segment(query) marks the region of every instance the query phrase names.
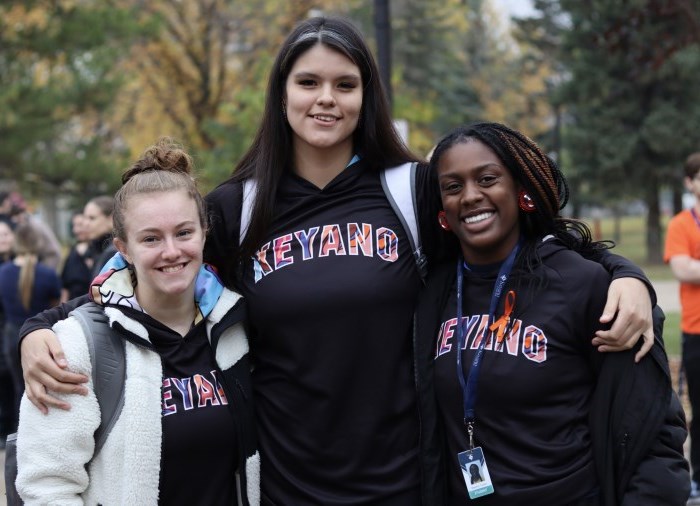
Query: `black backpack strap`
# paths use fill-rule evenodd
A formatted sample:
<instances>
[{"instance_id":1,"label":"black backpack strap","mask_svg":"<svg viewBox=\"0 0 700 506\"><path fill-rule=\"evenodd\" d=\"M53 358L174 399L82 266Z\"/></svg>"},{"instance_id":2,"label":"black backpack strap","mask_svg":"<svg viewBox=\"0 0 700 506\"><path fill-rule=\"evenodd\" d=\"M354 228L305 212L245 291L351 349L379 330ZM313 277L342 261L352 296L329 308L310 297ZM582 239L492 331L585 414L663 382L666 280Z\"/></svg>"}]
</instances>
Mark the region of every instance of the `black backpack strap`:
<instances>
[{"instance_id":1,"label":"black backpack strap","mask_svg":"<svg viewBox=\"0 0 700 506\"><path fill-rule=\"evenodd\" d=\"M425 281L427 274L427 258L422 249L416 197L416 162L408 162L401 165L383 170L380 177L383 189L389 202L394 210L407 234L418 270L422 280Z\"/></svg>"},{"instance_id":2,"label":"black backpack strap","mask_svg":"<svg viewBox=\"0 0 700 506\"><path fill-rule=\"evenodd\" d=\"M125 347L124 339L117 334L109 325L109 320L102 307L94 303L90 302L73 310L70 314L79 321L85 334L92 366L92 377L94 390L101 412L101 422L95 433L95 456L100 451L107 437L119 416L124 405L124 388L126 376Z\"/></svg>"}]
</instances>

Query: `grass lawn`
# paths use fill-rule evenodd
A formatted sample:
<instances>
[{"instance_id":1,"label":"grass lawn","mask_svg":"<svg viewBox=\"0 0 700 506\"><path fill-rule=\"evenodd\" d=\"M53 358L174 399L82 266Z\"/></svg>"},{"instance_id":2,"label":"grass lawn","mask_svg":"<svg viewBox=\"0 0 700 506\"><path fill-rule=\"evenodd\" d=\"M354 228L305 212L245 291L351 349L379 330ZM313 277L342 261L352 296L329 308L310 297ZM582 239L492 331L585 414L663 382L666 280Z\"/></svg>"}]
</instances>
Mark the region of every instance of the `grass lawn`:
<instances>
[{"instance_id":1,"label":"grass lawn","mask_svg":"<svg viewBox=\"0 0 700 506\"><path fill-rule=\"evenodd\" d=\"M672 280L673 276L669 266L665 264L659 265L650 265L646 263L645 216L627 216L622 218L620 223L621 237L612 252L626 257L640 266L651 280ZM680 357L680 314L676 312L667 312L664 328L664 340L669 357ZM614 223L612 218L605 218L600 221L600 239L613 239ZM584 220L595 234L596 228L591 220ZM664 230L668 222L668 218L664 218L661 223ZM662 236L662 245L665 238Z\"/></svg>"},{"instance_id":2,"label":"grass lawn","mask_svg":"<svg viewBox=\"0 0 700 506\"><path fill-rule=\"evenodd\" d=\"M672 280L673 276L669 266L665 264L659 265L650 265L646 263L647 252L645 236L646 225L644 216L626 216L620 219L620 237L615 246L611 251L630 259L642 268L651 280ZM613 218L605 218L600 221L600 239L613 239L614 223ZM591 219L584 219L594 233L595 240L595 232L597 228ZM664 231L669 218L662 218L662 227ZM662 236L661 240L662 246L666 236Z\"/></svg>"},{"instance_id":3,"label":"grass lawn","mask_svg":"<svg viewBox=\"0 0 700 506\"><path fill-rule=\"evenodd\" d=\"M664 341L668 356L671 357L673 356L680 357L681 353L680 334L680 314L676 312L671 313L667 313L664 325Z\"/></svg>"}]
</instances>

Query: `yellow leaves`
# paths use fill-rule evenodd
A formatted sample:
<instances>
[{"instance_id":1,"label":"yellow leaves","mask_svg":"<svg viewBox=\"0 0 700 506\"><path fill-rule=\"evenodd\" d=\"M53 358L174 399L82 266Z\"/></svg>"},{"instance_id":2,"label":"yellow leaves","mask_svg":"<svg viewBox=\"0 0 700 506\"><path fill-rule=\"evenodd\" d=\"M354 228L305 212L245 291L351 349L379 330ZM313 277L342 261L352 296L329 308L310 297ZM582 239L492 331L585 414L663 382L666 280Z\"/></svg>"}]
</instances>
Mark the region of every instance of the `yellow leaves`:
<instances>
[{"instance_id":1,"label":"yellow leaves","mask_svg":"<svg viewBox=\"0 0 700 506\"><path fill-rule=\"evenodd\" d=\"M14 31L21 31L29 28L44 29L48 24L49 16L45 8L40 5L38 5L28 10L26 6L15 4L10 6L9 10L0 9L5 24Z\"/></svg>"}]
</instances>

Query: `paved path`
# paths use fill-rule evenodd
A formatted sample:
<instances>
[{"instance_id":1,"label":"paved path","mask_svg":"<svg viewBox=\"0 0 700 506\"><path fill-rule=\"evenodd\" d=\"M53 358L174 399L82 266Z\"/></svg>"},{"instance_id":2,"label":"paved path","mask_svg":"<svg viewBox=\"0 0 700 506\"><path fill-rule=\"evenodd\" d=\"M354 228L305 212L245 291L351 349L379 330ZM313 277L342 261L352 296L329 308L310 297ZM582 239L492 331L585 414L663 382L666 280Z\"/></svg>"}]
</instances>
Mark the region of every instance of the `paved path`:
<instances>
[{"instance_id":1,"label":"paved path","mask_svg":"<svg viewBox=\"0 0 700 506\"><path fill-rule=\"evenodd\" d=\"M652 281L652 283L656 292L659 306L667 313L674 312L680 312L679 289L679 281L671 280L669 281Z\"/></svg>"}]
</instances>

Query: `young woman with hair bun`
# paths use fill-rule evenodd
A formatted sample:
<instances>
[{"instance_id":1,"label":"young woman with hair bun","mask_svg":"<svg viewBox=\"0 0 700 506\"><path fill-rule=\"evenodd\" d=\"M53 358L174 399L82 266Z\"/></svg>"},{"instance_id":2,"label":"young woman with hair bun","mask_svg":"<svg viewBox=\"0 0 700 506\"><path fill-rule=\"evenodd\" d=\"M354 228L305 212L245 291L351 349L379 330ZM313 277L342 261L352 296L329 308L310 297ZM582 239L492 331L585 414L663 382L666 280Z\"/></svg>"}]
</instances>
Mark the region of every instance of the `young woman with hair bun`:
<instances>
[{"instance_id":1,"label":"young woman with hair bun","mask_svg":"<svg viewBox=\"0 0 700 506\"><path fill-rule=\"evenodd\" d=\"M246 306L241 296L225 288L212 268L203 263L203 249L207 227L205 206L191 173L191 159L179 146L166 139L151 147L122 177L123 184L114 198L114 245L118 251L90 286L90 299L107 314L111 331L123 338L125 350L124 402L101 450L96 455L93 435L100 422L100 408L90 379L87 395L54 394L72 405L71 411L51 410L46 416L25 397L22 402L17 444L18 468L17 489L25 503L155 504L236 504L259 504L259 461L255 444L246 332L242 329ZM91 377L92 367L85 334L74 315L53 326L64 350L70 371Z\"/></svg>"}]
</instances>

